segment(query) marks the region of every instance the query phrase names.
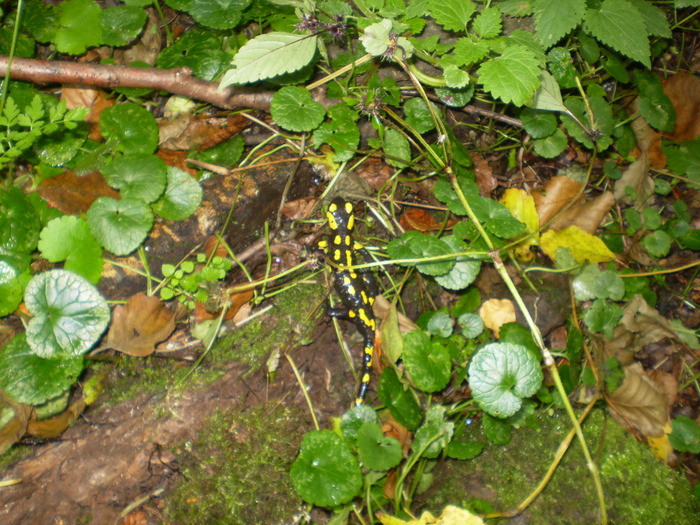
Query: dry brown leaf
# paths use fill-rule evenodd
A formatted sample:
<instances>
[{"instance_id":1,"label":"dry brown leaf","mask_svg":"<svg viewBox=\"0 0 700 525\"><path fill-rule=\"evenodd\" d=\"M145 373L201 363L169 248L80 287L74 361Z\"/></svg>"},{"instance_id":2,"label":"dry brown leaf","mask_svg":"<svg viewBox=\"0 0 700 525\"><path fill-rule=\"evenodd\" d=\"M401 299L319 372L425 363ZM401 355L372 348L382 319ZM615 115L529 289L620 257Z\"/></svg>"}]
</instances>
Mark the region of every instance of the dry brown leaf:
<instances>
[{"instance_id":1,"label":"dry brown leaf","mask_svg":"<svg viewBox=\"0 0 700 525\"><path fill-rule=\"evenodd\" d=\"M555 176L548 181L543 188L533 193L536 208L541 226L543 226L551 220L554 216L574 199L579 200L578 196L582 185L569 177L565 176Z\"/></svg>"},{"instance_id":2,"label":"dry brown leaf","mask_svg":"<svg viewBox=\"0 0 700 525\"><path fill-rule=\"evenodd\" d=\"M310 216L317 202L317 199L313 197L305 197L295 200L286 202L281 211L282 215L286 218L292 220L301 220Z\"/></svg>"},{"instance_id":3,"label":"dry brown leaf","mask_svg":"<svg viewBox=\"0 0 700 525\"><path fill-rule=\"evenodd\" d=\"M623 310L624 312L621 323L627 330L636 334L634 345L637 350L639 350L648 344L656 342L665 338L678 339L676 333L665 318L661 316L657 310L649 306L641 295L635 295L625 306Z\"/></svg>"},{"instance_id":4,"label":"dry brown leaf","mask_svg":"<svg viewBox=\"0 0 700 525\"><path fill-rule=\"evenodd\" d=\"M126 304L117 306L114 310L111 323L106 342L99 350L111 348L133 356L144 356L152 354L155 350L156 344L166 339L174 331L178 313L178 304L167 305L155 297L140 293L131 297Z\"/></svg>"},{"instance_id":5,"label":"dry brown leaf","mask_svg":"<svg viewBox=\"0 0 700 525\"><path fill-rule=\"evenodd\" d=\"M76 176L73 171L67 171L59 175L44 179L36 190L44 200L48 202L50 206L58 209L64 213L78 215L86 212L97 198L104 196L120 199L120 194L107 185L101 173L97 171L90 172L82 176Z\"/></svg>"},{"instance_id":6,"label":"dry brown leaf","mask_svg":"<svg viewBox=\"0 0 700 525\"><path fill-rule=\"evenodd\" d=\"M645 372L640 363L634 363L628 366L624 367L625 377L621 386L606 396L607 401L616 418L629 428L635 430L641 435L647 437L661 437L664 433L664 428L669 418L669 400L665 394L665 388L661 385L656 384Z\"/></svg>"},{"instance_id":7,"label":"dry brown leaf","mask_svg":"<svg viewBox=\"0 0 700 525\"><path fill-rule=\"evenodd\" d=\"M373 312L377 319L384 320L387 316L392 305L382 294L375 296L375 301L373 305ZM418 328L418 326L409 318L397 310L398 324L400 332L404 335Z\"/></svg>"},{"instance_id":8,"label":"dry brown leaf","mask_svg":"<svg viewBox=\"0 0 700 525\"><path fill-rule=\"evenodd\" d=\"M571 226L577 226L586 232L592 235L594 234L605 217L614 204L615 200L611 192L605 192L592 200L571 208L560 215L552 222L551 229L558 230Z\"/></svg>"},{"instance_id":9,"label":"dry brown leaf","mask_svg":"<svg viewBox=\"0 0 700 525\"><path fill-rule=\"evenodd\" d=\"M516 321L515 308L513 302L507 299L489 299L483 303L478 312L486 327L492 330L498 338L500 327L504 324Z\"/></svg>"},{"instance_id":10,"label":"dry brown leaf","mask_svg":"<svg viewBox=\"0 0 700 525\"><path fill-rule=\"evenodd\" d=\"M487 159L477 154L472 154L471 157L473 162L474 168L475 179L481 195L487 197L498 187L499 183Z\"/></svg>"},{"instance_id":11,"label":"dry brown leaf","mask_svg":"<svg viewBox=\"0 0 700 525\"><path fill-rule=\"evenodd\" d=\"M26 432L29 419L32 415L33 407L23 404L17 403L7 396L2 392L0 392L0 403L3 408L10 408L14 411L14 415L0 430L0 454L4 454L11 446L19 441Z\"/></svg>"},{"instance_id":12,"label":"dry brown leaf","mask_svg":"<svg viewBox=\"0 0 700 525\"><path fill-rule=\"evenodd\" d=\"M619 202L634 204L645 202L653 193L654 187L654 183L649 175L650 161L647 155L643 154L631 164L627 168L620 179L615 182L613 192L615 199ZM628 186L632 188L636 194L637 200L633 203L625 191Z\"/></svg>"},{"instance_id":13,"label":"dry brown leaf","mask_svg":"<svg viewBox=\"0 0 700 525\"><path fill-rule=\"evenodd\" d=\"M56 438L63 434L68 427L74 423L86 408L86 403L81 396L65 410L59 414L49 418L38 421L34 420L29 422L27 428L27 435L37 438L46 439Z\"/></svg>"},{"instance_id":14,"label":"dry brown leaf","mask_svg":"<svg viewBox=\"0 0 700 525\"><path fill-rule=\"evenodd\" d=\"M407 231L413 230L423 232L438 231L442 226L436 222L433 216L429 214L426 210L419 208L407 208L402 214L400 218L400 225Z\"/></svg>"}]
</instances>

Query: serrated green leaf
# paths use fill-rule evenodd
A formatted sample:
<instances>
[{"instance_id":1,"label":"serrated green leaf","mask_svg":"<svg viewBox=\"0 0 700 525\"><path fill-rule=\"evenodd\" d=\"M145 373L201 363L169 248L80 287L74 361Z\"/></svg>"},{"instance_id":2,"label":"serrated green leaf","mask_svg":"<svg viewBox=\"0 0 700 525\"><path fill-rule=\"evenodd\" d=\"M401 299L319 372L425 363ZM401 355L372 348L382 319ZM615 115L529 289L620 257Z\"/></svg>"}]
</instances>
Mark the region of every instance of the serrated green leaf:
<instances>
[{"instance_id":1,"label":"serrated green leaf","mask_svg":"<svg viewBox=\"0 0 700 525\"><path fill-rule=\"evenodd\" d=\"M169 220L184 220L193 214L199 206L201 202L203 193L200 184L192 177L187 173L179 168L172 166L167 166L167 184L166 189L163 195L157 202L153 204L153 210L160 216Z\"/></svg>"},{"instance_id":2,"label":"serrated green leaf","mask_svg":"<svg viewBox=\"0 0 700 525\"><path fill-rule=\"evenodd\" d=\"M65 216L51 220L42 231L38 247L43 256L52 263L66 261L64 268L84 277L93 284L98 282L101 276L103 263L102 256L102 250L90 231L88 224L84 219L72 216Z\"/></svg>"},{"instance_id":3,"label":"serrated green leaf","mask_svg":"<svg viewBox=\"0 0 700 525\"><path fill-rule=\"evenodd\" d=\"M664 38L671 38L672 35L669 23L663 11L648 1L644 0L629 0L630 2L639 13L644 21L648 34ZM700 1L697 5L700 6Z\"/></svg>"},{"instance_id":4,"label":"serrated green leaf","mask_svg":"<svg viewBox=\"0 0 700 525\"><path fill-rule=\"evenodd\" d=\"M150 208L144 201L136 199L123 199L118 201L109 197L101 197L94 201L87 213L88 222L91 231L99 243L109 251L116 255L126 255L132 252L141 244L148 234L153 224L153 215Z\"/></svg>"},{"instance_id":5,"label":"serrated green leaf","mask_svg":"<svg viewBox=\"0 0 700 525\"><path fill-rule=\"evenodd\" d=\"M584 16L585 22L584 26L586 31L600 41L626 56L640 62L648 68L651 68L648 34L644 21L638 10L627 0L604 0L598 9L589 9Z\"/></svg>"},{"instance_id":6,"label":"serrated green leaf","mask_svg":"<svg viewBox=\"0 0 700 525\"><path fill-rule=\"evenodd\" d=\"M252 0L167 0L166 4L177 10L184 11L191 15L197 22L205 26L217 29L230 29L238 25L242 17L242 13L250 4Z\"/></svg>"},{"instance_id":7,"label":"serrated green leaf","mask_svg":"<svg viewBox=\"0 0 700 525\"><path fill-rule=\"evenodd\" d=\"M437 257L446 256L452 254L452 250L445 242L431 235L426 235L416 231L408 231L401 235L400 237L389 242L387 246L387 252L392 259L411 259L416 260L411 262L397 262L398 265L411 266L415 265L420 272L429 275L445 275L454 265L454 261L448 260L442 260L427 262L420 262L421 260L433 257Z\"/></svg>"},{"instance_id":8,"label":"serrated green leaf","mask_svg":"<svg viewBox=\"0 0 700 525\"><path fill-rule=\"evenodd\" d=\"M417 428L421 421L422 417L422 412L415 398L409 390L405 388L399 379L393 367L386 367L382 373L377 388L377 392L378 396L384 405L388 408L394 419L409 430L413 430Z\"/></svg>"},{"instance_id":9,"label":"serrated green leaf","mask_svg":"<svg viewBox=\"0 0 700 525\"><path fill-rule=\"evenodd\" d=\"M234 57L232 64L234 68L228 71L223 77L220 83L220 90L230 85L251 83L298 71L312 61L316 52L317 44L317 37L278 32L273 32L258 36L244 45Z\"/></svg>"},{"instance_id":10,"label":"serrated green leaf","mask_svg":"<svg viewBox=\"0 0 700 525\"><path fill-rule=\"evenodd\" d=\"M4 346L0 352L0 389L17 402L32 405L38 405L58 396L72 386L84 369L84 361L82 356L70 358L65 357L49 359L40 357L32 352L27 341L27 335L23 333L16 336Z\"/></svg>"},{"instance_id":11,"label":"serrated green leaf","mask_svg":"<svg viewBox=\"0 0 700 525\"><path fill-rule=\"evenodd\" d=\"M321 104L313 100L310 92L302 87L291 86L287 86L282 88L274 94L271 105L271 114L276 123L283 128L297 132L303 132L310 131L318 127L325 117L325 109Z\"/></svg>"},{"instance_id":12,"label":"serrated green leaf","mask_svg":"<svg viewBox=\"0 0 700 525\"><path fill-rule=\"evenodd\" d=\"M579 301L586 301L594 299L604 299L621 300L625 290L623 280L615 272L609 271L601 271L596 264L587 264L579 275L574 278L572 285L575 297Z\"/></svg>"},{"instance_id":13,"label":"serrated green leaf","mask_svg":"<svg viewBox=\"0 0 700 525\"><path fill-rule=\"evenodd\" d=\"M376 423L378 420L377 413L370 407L366 405L355 405L346 412L343 415L340 421L340 430L344 438L348 440L356 440L360 428L367 423Z\"/></svg>"},{"instance_id":14,"label":"serrated green leaf","mask_svg":"<svg viewBox=\"0 0 700 525\"><path fill-rule=\"evenodd\" d=\"M492 7L488 7L481 10L472 23L472 30L482 38L488 39L498 36L501 32L502 27L501 14L498 8Z\"/></svg>"},{"instance_id":15,"label":"serrated green leaf","mask_svg":"<svg viewBox=\"0 0 700 525\"><path fill-rule=\"evenodd\" d=\"M72 357L79 356L86 352L98 341L110 321L110 311L105 300L93 285L83 278L67 270L52 270L34 276L26 287L24 299L27 310L33 315L27 326L27 340L34 353L41 357L65 356Z\"/></svg>"},{"instance_id":16,"label":"serrated green leaf","mask_svg":"<svg viewBox=\"0 0 700 525\"><path fill-rule=\"evenodd\" d=\"M102 16L102 11L98 5L91 0L67 0L57 5L58 15L58 26L52 39L59 52L75 55L83 54L89 47L97 46L103 43L102 26L101 22Z\"/></svg>"},{"instance_id":17,"label":"serrated green leaf","mask_svg":"<svg viewBox=\"0 0 700 525\"><path fill-rule=\"evenodd\" d=\"M583 320L592 332L602 332L608 339L612 339L613 330L617 325L623 314L622 310L616 303L610 303L603 299L596 299L591 306L584 311L583 316Z\"/></svg>"},{"instance_id":18,"label":"serrated green leaf","mask_svg":"<svg viewBox=\"0 0 700 525\"><path fill-rule=\"evenodd\" d=\"M560 40L573 29L581 23L586 8L586 4L585 0L534 0L533 4L536 35L545 47L548 48Z\"/></svg>"},{"instance_id":19,"label":"serrated green leaf","mask_svg":"<svg viewBox=\"0 0 700 525\"><path fill-rule=\"evenodd\" d=\"M380 427L376 422L370 422L362 425L358 431L357 440L358 453L364 465L368 468L377 471L385 471L397 466L400 462L403 455L401 445L395 438L384 436Z\"/></svg>"},{"instance_id":20,"label":"serrated green leaf","mask_svg":"<svg viewBox=\"0 0 700 525\"><path fill-rule=\"evenodd\" d=\"M479 62L489 53L489 47L487 43L482 41L474 42L469 38L461 38L456 41L454 52L454 56L457 62L457 65L466 66Z\"/></svg>"},{"instance_id":21,"label":"serrated green leaf","mask_svg":"<svg viewBox=\"0 0 700 525\"><path fill-rule=\"evenodd\" d=\"M475 4L470 0L428 0L428 11L438 24L442 26L445 30L459 32L465 32L469 21L476 8Z\"/></svg>"},{"instance_id":22,"label":"serrated green leaf","mask_svg":"<svg viewBox=\"0 0 700 525\"><path fill-rule=\"evenodd\" d=\"M323 507L334 507L348 502L358 495L362 486L362 478L360 466L348 447L337 434L329 431L311 431L304 436L299 453L290 471L290 476L296 490L305 501Z\"/></svg>"},{"instance_id":23,"label":"serrated green leaf","mask_svg":"<svg viewBox=\"0 0 700 525\"><path fill-rule=\"evenodd\" d=\"M159 128L155 119L147 109L135 104L127 103L108 107L100 114L99 121L100 130L105 138L115 144L116 149L131 154L151 154L157 149L159 134Z\"/></svg>"},{"instance_id":24,"label":"serrated green leaf","mask_svg":"<svg viewBox=\"0 0 700 525\"><path fill-rule=\"evenodd\" d=\"M511 102L517 106L521 106L531 101L539 85L540 70L533 52L522 45L515 45L506 48L501 56L484 62L478 69L479 80L491 94L507 103Z\"/></svg>"},{"instance_id":25,"label":"serrated green leaf","mask_svg":"<svg viewBox=\"0 0 700 525\"><path fill-rule=\"evenodd\" d=\"M534 395L540 387L543 379L543 375L538 361L525 346L506 343L492 343L483 347L473 356L468 368L469 382L473 397L479 406L491 415L502 418L508 417L516 413L522 405L522 399Z\"/></svg>"},{"instance_id":26,"label":"serrated green leaf","mask_svg":"<svg viewBox=\"0 0 700 525\"><path fill-rule=\"evenodd\" d=\"M414 385L422 391L430 393L442 390L448 383L450 378L451 364L449 352L443 345L431 342L429 336L421 330L415 330L404 335L403 346L404 350L402 356L405 367L409 374Z\"/></svg>"},{"instance_id":27,"label":"serrated green leaf","mask_svg":"<svg viewBox=\"0 0 700 525\"><path fill-rule=\"evenodd\" d=\"M104 45L119 47L124 46L139 36L144 27L147 18L146 11L141 8L133 6L114 6L106 8L102 12L102 29Z\"/></svg>"},{"instance_id":28,"label":"serrated green leaf","mask_svg":"<svg viewBox=\"0 0 700 525\"><path fill-rule=\"evenodd\" d=\"M454 265L449 272L435 277L437 283L449 290L463 290L475 280L479 273L481 266L481 262L464 256L460 256L455 259ZM453 235L440 239L455 253L467 251L467 245L462 241Z\"/></svg>"}]
</instances>

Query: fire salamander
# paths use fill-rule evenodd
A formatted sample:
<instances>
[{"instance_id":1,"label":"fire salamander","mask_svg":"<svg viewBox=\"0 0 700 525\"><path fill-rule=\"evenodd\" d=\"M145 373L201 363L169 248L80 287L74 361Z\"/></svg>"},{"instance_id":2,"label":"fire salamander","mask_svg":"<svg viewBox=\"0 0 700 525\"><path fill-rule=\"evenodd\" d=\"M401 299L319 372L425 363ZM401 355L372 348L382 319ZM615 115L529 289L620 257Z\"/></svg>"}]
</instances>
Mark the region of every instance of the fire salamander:
<instances>
[{"instance_id":1,"label":"fire salamander","mask_svg":"<svg viewBox=\"0 0 700 525\"><path fill-rule=\"evenodd\" d=\"M342 307L329 310L329 316L347 319L353 323L363 337L364 345L361 378L355 405L361 405L364 401L370 381L375 340L376 321L372 309L375 293L375 284L372 274L368 272L358 272L352 268L357 264L357 253L364 248L353 240L352 233L355 221L352 204L336 197L328 207L327 218L331 233L329 240L320 244L326 249L334 269L334 289L341 299Z\"/></svg>"}]
</instances>

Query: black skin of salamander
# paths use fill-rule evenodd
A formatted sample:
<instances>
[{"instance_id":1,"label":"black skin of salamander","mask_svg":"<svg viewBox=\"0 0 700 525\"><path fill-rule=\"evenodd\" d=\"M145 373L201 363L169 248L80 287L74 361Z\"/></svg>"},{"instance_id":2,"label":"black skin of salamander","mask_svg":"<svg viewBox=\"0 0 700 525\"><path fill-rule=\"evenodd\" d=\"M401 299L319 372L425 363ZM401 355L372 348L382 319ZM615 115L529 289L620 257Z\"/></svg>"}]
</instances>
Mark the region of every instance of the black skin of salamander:
<instances>
[{"instance_id":1,"label":"black skin of salamander","mask_svg":"<svg viewBox=\"0 0 700 525\"><path fill-rule=\"evenodd\" d=\"M354 217L351 205L342 199L334 199L329 208L328 216L331 233L327 248L334 273L334 288L341 301L342 307L330 309L328 315L349 320L356 326L363 339L363 358L360 383L354 405L361 405L365 400L372 368L376 322L372 309L372 305L376 294L376 283L371 272L362 272L349 268L357 264L357 252L363 249L354 242L352 235Z\"/></svg>"}]
</instances>

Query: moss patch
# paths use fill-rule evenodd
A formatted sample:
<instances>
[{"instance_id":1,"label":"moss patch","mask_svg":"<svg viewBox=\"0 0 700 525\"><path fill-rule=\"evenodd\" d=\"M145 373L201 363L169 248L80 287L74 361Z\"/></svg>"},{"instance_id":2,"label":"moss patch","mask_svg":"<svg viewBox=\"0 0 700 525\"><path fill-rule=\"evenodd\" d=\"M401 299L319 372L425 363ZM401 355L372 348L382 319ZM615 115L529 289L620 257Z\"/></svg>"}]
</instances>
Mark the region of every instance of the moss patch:
<instances>
[{"instance_id":1,"label":"moss patch","mask_svg":"<svg viewBox=\"0 0 700 525\"><path fill-rule=\"evenodd\" d=\"M599 465L610 523L650 525L671 523L687 525L696 524L700 509L686 479L657 460L646 446L634 439L618 424L600 409L590 415L583 428L590 450ZM541 417L539 428L520 429L514 432L512 441L504 447L489 446L480 456L469 462L450 461L441 466L435 475L438 485L428 496L424 506L437 511L449 503L467 506L472 498L487 499L496 509L505 510L515 507L528 496L547 470L561 441L569 429L568 418L562 413ZM575 524L599 522L598 504L591 475L587 468L579 445L574 440L546 489L524 513L532 524Z\"/></svg>"},{"instance_id":2,"label":"moss patch","mask_svg":"<svg viewBox=\"0 0 700 525\"><path fill-rule=\"evenodd\" d=\"M273 408L262 406L246 411L219 412L210 418L195 443L186 443L176 451L183 476L175 489L166 497L166 516L168 522L195 524L226 523L268 523L289 522L302 503L294 491L288 473L302 437L299 425L304 419L298 411L277 405Z\"/></svg>"}]
</instances>

